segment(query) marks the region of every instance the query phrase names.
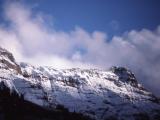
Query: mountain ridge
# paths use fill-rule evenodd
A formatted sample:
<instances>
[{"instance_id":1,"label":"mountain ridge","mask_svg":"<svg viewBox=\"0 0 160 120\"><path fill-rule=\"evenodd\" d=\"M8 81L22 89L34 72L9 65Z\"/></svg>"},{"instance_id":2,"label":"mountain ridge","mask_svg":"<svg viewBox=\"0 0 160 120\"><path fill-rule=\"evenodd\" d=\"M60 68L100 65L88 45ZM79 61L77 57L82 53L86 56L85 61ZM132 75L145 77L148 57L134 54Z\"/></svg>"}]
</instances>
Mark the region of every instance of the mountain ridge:
<instances>
[{"instance_id":1,"label":"mountain ridge","mask_svg":"<svg viewBox=\"0 0 160 120\"><path fill-rule=\"evenodd\" d=\"M26 63L22 63L18 64L11 53L4 49L0 48L0 83L4 82L4 84L11 92L15 90L18 95L23 95L25 100L49 110L54 110L58 105L62 105L66 108L71 112L76 112L88 116L93 119L100 120L112 119L123 120L132 120L145 119L158 120L160 117L160 102L158 98L154 96L151 92L147 91L143 86L139 84L135 76L131 71L126 68L122 67L112 67L110 70L106 71L95 69L82 69L78 68L68 69L56 69L53 67L37 67Z\"/></svg>"}]
</instances>

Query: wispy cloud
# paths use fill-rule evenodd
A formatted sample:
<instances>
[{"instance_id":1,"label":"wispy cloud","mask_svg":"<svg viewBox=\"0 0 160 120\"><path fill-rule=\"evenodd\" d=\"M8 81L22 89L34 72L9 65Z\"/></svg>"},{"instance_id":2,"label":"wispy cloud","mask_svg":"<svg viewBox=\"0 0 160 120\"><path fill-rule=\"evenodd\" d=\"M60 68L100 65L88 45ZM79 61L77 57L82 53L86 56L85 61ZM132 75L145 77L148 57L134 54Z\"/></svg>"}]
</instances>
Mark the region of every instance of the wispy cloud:
<instances>
[{"instance_id":1,"label":"wispy cloud","mask_svg":"<svg viewBox=\"0 0 160 120\"><path fill-rule=\"evenodd\" d=\"M34 64L43 65L51 65L56 67L65 68L77 67L90 68L97 67L105 69L110 67L114 65L122 66L126 66L133 70L136 74L141 82L154 92L160 91L159 85L160 83L159 76L160 78L160 26L154 31L143 29L139 31L133 30L125 33L121 36L115 36L110 40L107 39L107 34L99 31L94 31L92 34L83 29L79 27L75 27L75 29L68 32L58 31L52 27L48 26L48 24L45 18L45 14L41 14L33 12L31 8L19 3L11 3L5 5L5 18L9 21L9 25L6 27L0 27L0 40L1 46L11 51L15 56L18 61L26 61L30 62Z\"/></svg>"}]
</instances>

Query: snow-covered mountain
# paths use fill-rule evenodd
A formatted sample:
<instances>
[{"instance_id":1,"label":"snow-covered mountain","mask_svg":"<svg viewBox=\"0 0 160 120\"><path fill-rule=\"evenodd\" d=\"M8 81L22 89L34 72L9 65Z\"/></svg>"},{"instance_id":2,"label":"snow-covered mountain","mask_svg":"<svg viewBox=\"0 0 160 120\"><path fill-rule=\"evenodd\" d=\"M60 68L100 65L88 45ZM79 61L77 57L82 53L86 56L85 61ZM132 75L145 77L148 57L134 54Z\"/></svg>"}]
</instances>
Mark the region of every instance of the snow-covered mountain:
<instances>
[{"instance_id":1,"label":"snow-covered mountain","mask_svg":"<svg viewBox=\"0 0 160 120\"><path fill-rule=\"evenodd\" d=\"M56 109L58 105L61 105L68 109L71 112L81 113L93 119L100 120L156 120L160 119L160 100L151 93L146 90L139 84L134 75L131 71L123 67L113 67L107 71L95 69L82 69L78 68L68 69L56 69L53 67L36 67L32 65L26 63L22 63L18 64L11 53L4 49L0 48L0 88L2 91L5 85L10 91L10 93L15 92L20 96L23 96L25 100L32 103L44 108L52 111L52 110Z\"/></svg>"}]
</instances>

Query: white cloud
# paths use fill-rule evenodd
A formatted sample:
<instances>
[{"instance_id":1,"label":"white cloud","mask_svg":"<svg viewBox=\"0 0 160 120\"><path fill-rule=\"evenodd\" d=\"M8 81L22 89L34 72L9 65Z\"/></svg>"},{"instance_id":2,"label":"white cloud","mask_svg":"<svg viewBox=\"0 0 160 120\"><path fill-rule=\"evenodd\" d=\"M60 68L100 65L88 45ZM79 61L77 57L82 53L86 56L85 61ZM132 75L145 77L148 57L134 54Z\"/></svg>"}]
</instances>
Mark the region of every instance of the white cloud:
<instances>
[{"instance_id":1,"label":"white cloud","mask_svg":"<svg viewBox=\"0 0 160 120\"><path fill-rule=\"evenodd\" d=\"M33 64L44 65L51 65L55 67L66 68L76 67L89 68L97 67L106 69L114 65L122 66L126 66L133 70L137 75L139 80L150 89L160 95L157 91L160 91L159 85L160 83L159 76L160 78L160 26L154 31L143 29L140 31L133 30L129 32L125 32L123 36L113 36L112 40L108 40L107 36L104 32L97 31L90 33L79 27L75 27L75 29L69 32L58 31L53 27L49 27L45 18L45 15L33 12L32 9L21 4L17 3L12 3L5 6L5 17L10 23L7 28L1 27L0 30L0 40L1 46L7 49L13 53L15 57L18 61L27 61Z\"/></svg>"}]
</instances>

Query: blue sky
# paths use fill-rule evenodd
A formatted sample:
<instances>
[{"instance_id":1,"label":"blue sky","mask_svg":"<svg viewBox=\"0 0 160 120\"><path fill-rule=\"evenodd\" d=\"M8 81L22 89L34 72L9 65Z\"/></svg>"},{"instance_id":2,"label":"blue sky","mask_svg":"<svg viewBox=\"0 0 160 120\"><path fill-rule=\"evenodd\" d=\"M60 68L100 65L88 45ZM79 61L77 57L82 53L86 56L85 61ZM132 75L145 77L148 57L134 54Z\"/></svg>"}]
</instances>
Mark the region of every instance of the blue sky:
<instances>
[{"instance_id":1,"label":"blue sky","mask_svg":"<svg viewBox=\"0 0 160 120\"><path fill-rule=\"evenodd\" d=\"M114 35L120 35L125 32L134 29L141 30L139 29L145 28L153 30L154 29L159 25L160 19L160 1L158 0L22 0L25 4L32 6L35 11L40 11L53 17L52 21L54 25L54 27L58 30L68 31L72 30L76 26L80 26L89 32L92 32L96 30L102 31L107 33L109 37L113 36ZM1 0L1 4L5 1Z\"/></svg>"}]
</instances>

